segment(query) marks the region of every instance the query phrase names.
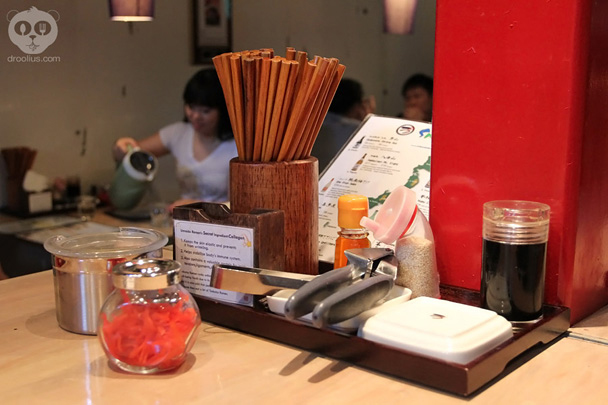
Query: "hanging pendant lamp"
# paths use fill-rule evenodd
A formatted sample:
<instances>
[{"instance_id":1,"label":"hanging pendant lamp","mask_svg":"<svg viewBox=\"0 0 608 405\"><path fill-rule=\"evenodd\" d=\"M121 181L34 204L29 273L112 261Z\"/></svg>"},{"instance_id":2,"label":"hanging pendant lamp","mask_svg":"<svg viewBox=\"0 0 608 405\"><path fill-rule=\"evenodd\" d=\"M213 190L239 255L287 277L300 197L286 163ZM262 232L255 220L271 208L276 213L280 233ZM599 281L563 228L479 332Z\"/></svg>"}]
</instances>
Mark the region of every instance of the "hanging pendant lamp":
<instances>
[{"instance_id":1,"label":"hanging pendant lamp","mask_svg":"<svg viewBox=\"0 0 608 405\"><path fill-rule=\"evenodd\" d=\"M135 22L148 21L152 21L154 17L154 0L109 0L109 4L110 16L112 21Z\"/></svg>"},{"instance_id":2,"label":"hanging pendant lamp","mask_svg":"<svg viewBox=\"0 0 608 405\"><path fill-rule=\"evenodd\" d=\"M413 32L415 13L418 0L384 0L384 31L385 33L406 35Z\"/></svg>"}]
</instances>

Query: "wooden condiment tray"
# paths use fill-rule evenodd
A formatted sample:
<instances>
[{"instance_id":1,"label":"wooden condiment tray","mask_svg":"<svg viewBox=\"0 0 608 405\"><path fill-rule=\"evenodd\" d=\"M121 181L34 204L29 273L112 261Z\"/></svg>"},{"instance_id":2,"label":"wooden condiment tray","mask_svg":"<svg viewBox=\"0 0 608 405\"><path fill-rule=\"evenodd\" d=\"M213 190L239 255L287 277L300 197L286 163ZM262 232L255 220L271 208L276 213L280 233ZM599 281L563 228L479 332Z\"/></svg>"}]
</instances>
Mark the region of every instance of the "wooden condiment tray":
<instances>
[{"instance_id":1,"label":"wooden condiment tray","mask_svg":"<svg viewBox=\"0 0 608 405\"><path fill-rule=\"evenodd\" d=\"M544 306L542 318L536 322L517 324L514 328L514 337L487 353L464 365L439 360L411 352L393 348L350 335L330 330L318 329L304 323L290 321L281 316L268 312L263 307L251 308L221 302L195 295L203 320L212 323L320 354L358 366L463 396L469 396L490 382L498 380L509 372L509 365L525 360L526 355L537 353L568 330L570 311L565 307ZM448 286L442 286L441 292L444 299L469 305L479 306L479 292Z\"/></svg>"}]
</instances>

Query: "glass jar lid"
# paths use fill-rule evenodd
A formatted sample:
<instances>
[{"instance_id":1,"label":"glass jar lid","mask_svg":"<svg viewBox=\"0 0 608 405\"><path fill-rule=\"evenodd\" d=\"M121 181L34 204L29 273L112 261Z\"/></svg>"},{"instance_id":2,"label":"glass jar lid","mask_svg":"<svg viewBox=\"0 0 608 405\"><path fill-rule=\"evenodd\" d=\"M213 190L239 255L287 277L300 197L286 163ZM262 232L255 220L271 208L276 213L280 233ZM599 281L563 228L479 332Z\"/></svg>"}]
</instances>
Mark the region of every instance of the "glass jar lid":
<instances>
[{"instance_id":1,"label":"glass jar lid","mask_svg":"<svg viewBox=\"0 0 608 405\"><path fill-rule=\"evenodd\" d=\"M173 260L155 259L140 259L140 260L121 263L114 266L112 278L114 286L119 289L138 290L152 290L165 288L172 285L177 284L181 281L181 267L179 262Z\"/></svg>"},{"instance_id":2,"label":"glass jar lid","mask_svg":"<svg viewBox=\"0 0 608 405\"><path fill-rule=\"evenodd\" d=\"M512 200L499 200L484 203L483 208L483 238L491 241L514 244L530 244L547 242L549 233L550 211L550 207L546 204L532 201Z\"/></svg>"},{"instance_id":3,"label":"glass jar lid","mask_svg":"<svg viewBox=\"0 0 608 405\"><path fill-rule=\"evenodd\" d=\"M68 257L75 257L80 259L101 258L111 258L131 256L135 256L155 251L166 245L168 241L168 237L164 234L155 230L132 227L122 227L115 232L88 234L81 234L69 237L60 235L54 236L46 240L44 244L45 249L54 255Z\"/></svg>"}]
</instances>

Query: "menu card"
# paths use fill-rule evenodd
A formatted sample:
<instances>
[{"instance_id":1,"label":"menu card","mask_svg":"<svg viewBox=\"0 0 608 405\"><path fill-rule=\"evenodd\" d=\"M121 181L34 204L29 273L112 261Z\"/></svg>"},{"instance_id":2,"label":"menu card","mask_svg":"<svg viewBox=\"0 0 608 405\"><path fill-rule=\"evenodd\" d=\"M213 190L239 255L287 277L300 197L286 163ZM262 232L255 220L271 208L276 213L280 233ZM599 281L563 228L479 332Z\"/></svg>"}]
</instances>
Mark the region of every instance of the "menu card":
<instances>
[{"instance_id":1,"label":"menu card","mask_svg":"<svg viewBox=\"0 0 608 405\"><path fill-rule=\"evenodd\" d=\"M430 192L430 172L432 127L430 123L369 114L320 177L319 182L319 260L333 263L335 244L339 229L337 221L337 201L340 196L346 194L359 194L367 196L369 201L369 217L375 218L380 207L393 189L400 185L404 185L416 192L418 206L428 219ZM373 247L388 246L377 241L370 235Z\"/></svg>"},{"instance_id":2,"label":"menu card","mask_svg":"<svg viewBox=\"0 0 608 405\"><path fill-rule=\"evenodd\" d=\"M174 220L175 257L182 265L182 271L183 285L192 293L220 300L249 306L253 306L253 295L217 289L209 286L213 264L227 264L248 267L254 266L254 245L250 242L254 240L253 229L248 228L182 220Z\"/></svg>"}]
</instances>

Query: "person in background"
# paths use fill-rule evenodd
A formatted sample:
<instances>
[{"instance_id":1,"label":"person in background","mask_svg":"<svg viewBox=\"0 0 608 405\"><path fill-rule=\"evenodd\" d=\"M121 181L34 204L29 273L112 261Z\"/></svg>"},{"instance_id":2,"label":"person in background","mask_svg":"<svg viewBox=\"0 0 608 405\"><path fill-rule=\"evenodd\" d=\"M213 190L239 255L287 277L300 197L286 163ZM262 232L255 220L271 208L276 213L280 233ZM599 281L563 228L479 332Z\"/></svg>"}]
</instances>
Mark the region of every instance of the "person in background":
<instances>
[{"instance_id":1,"label":"person in background","mask_svg":"<svg viewBox=\"0 0 608 405\"><path fill-rule=\"evenodd\" d=\"M215 70L206 68L199 71L187 82L183 94L185 118L180 122L176 122L160 129L157 133L138 141L128 137L118 139L113 146L113 157L118 163L127 152L129 147L138 147L159 157L172 153L176 160L176 171L181 194L181 199L171 204L168 209L197 201L218 202L225 202L229 200L229 161L238 155L230 124L226 105L219 79Z\"/></svg>"},{"instance_id":2,"label":"person in background","mask_svg":"<svg viewBox=\"0 0 608 405\"><path fill-rule=\"evenodd\" d=\"M375 101L373 97L365 98L362 85L358 81L344 77L340 82L328 111L315 142L311 154L319 160L319 172L322 172L341 149L358 127L363 119L369 114L375 112Z\"/></svg>"},{"instance_id":3,"label":"person in background","mask_svg":"<svg viewBox=\"0 0 608 405\"><path fill-rule=\"evenodd\" d=\"M433 79L423 74L415 74L407 79L403 85L401 93L404 101L403 110L399 116L410 120L431 122L432 116Z\"/></svg>"}]
</instances>

